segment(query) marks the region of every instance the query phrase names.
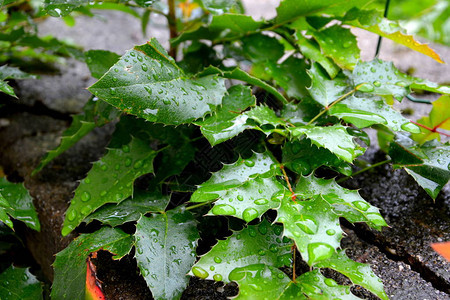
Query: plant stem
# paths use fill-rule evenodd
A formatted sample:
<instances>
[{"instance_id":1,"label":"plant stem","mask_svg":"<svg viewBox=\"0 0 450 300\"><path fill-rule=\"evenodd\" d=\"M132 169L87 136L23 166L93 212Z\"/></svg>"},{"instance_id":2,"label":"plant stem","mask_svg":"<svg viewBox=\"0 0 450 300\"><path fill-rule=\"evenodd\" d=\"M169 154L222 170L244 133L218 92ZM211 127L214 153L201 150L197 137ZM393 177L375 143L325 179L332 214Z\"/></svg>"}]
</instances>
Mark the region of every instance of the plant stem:
<instances>
[{"instance_id":1,"label":"plant stem","mask_svg":"<svg viewBox=\"0 0 450 300\"><path fill-rule=\"evenodd\" d=\"M292 245L293 257L293 277L292 279L295 284L296 280L296 252L297 248L295 242L293 246Z\"/></svg>"},{"instance_id":2,"label":"plant stem","mask_svg":"<svg viewBox=\"0 0 450 300\"><path fill-rule=\"evenodd\" d=\"M187 207L186 206L186 210L190 210L195 208L203 206L210 203L211 202L203 202L201 203Z\"/></svg>"},{"instance_id":3,"label":"plant stem","mask_svg":"<svg viewBox=\"0 0 450 300\"><path fill-rule=\"evenodd\" d=\"M392 160L388 159L374 164L370 166L360 170L356 172L349 176L341 178L341 179L335 181L338 183L344 182L345 181L349 179L354 176L358 175L369 170L385 164L392 162Z\"/></svg>"},{"instance_id":4,"label":"plant stem","mask_svg":"<svg viewBox=\"0 0 450 300\"><path fill-rule=\"evenodd\" d=\"M375 54L375 58L377 58L379 54L379 52L381 48L382 40L382 36L379 36L378 40ZM390 2L390 0L386 0L385 8L384 13L384 18L387 18Z\"/></svg>"},{"instance_id":5,"label":"plant stem","mask_svg":"<svg viewBox=\"0 0 450 300\"><path fill-rule=\"evenodd\" d=\"M291 198L295 203L296 197L295 192L293 190L288 177L283 165L280 165L280 169L281 169L285 180L288 186L288 188L291 193Z\"/></svg>"},{"instance_id":6,"label":"plant stem","mask_svg":"<svg viewBox=\"0 0 450 300\"><path fill-rule=\"evenodd\" d=\"M432 128L429 127L420 123L413 121L411 121L411 123L435 133L437 133L443 135L447 137L450 137L450 134L445 133L437 130L443 123L447 121L447 119L441 122L441 123L437 125Z\"/></svg>"},{"instance_id":7,"label":"plant stem","mask_svg":"<svg viewBox=\"0 0 450 300\"><path fill-rule=\"evenodd\" d=\"M170 33L170 39L175 39L178 35L176 25L176 17L175 4L175 0L168 0L169 11L168 18L169 27ZM176 44L175 46L171 44L170 46L169 55L175 59L176 61L177 48Z\"/></svg>"},{"instance_id":8,"label":"plant stem","mask_svg":"<svg viewBox=\"0 0 450 300\"><path fill-rule=\"evenodd\" d=\"M350 91L343 95L335 101L328 106L326 106L324 110L323 110L306 124L306 125L310 125L315 121L321 116L325 113L333 106L343 100L350 95L356 92L357 88L356 86L356 88Z\"/></svg>"}]
</instances>

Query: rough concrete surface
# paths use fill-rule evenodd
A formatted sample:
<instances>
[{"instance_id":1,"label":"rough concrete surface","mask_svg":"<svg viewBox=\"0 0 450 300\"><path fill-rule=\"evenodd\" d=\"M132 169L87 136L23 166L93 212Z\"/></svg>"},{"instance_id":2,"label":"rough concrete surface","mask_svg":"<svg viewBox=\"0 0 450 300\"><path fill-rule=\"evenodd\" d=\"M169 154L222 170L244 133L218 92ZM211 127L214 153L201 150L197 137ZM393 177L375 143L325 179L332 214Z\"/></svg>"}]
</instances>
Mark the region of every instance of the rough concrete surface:
<instances>
[{"instance_id":1,"label":"rough concrete surface","mask_svg":"<svg viewBox=\"0 0 450 300\"><path fill-rule=\"evenodd\" d=\"M84 64L69 59L67 64L61 67L61 76L43 76L38 80L25 80L18 82L19 103L24 110L0 115L0 164L10 180L24 181L34 199L42 224L42 233L27 232L27 243L34 257L41 266L46 277L51 280L53 255L65 247L72 237L61 239L60 230L66 209L79 179L83 178L90 167L90 163L97 160L104 152L113 126L108 126L95 130L75 146L53 162L34 178L29 175L47 149L53 148L58 142L62 132L69 124L69 115L80 111L90 94L84 89L94 82ZM348 187L359 188L362 196L379 208L391 227L377 233L361 225L344 224L348 236L342 241L342 246L353 259L371 264L376 274L383 279L388 295L393 299L409 299L432 300L450 299L450 264L431 250L430 243L450 240L450 189L442 193L435 202L403 171L382 167L345 183ZM149 37L157 37L166 47L168 34L163 18L154 17L145 38L141 32L141 24L135 17L118 12L101 11L101 17L91 18L81 16L74 27L68 28L61 19L51 18L39 25L41 35L51 34L61 38L69 38L86 49L106 49L121 54L135 45L144 43ZM414 70L414 75L442 83L450 83L450 66L437 63L431 59L385 40L381 50L380 58L392 61L401 71ZM111 272L102 275L108 288L114 291L108 299L150 299L149 293L139 280L139 276L131 274L128 281L121 276L119 270L135 269L135 261L112 262L106 257L98 257L104 260L104 264L111 263ZM236 294L236 287L192 278L190 285L183 295L183 299L222 299ZM256 19L273 17L279 0L247 0L243 2L248 12ZM361 30L353 29L362 50L362 58L367 61L373 58L377 37ZM429 111L430 105L413 105L405 100L398 108L412 107L415 112L411 118L415 119ZM450 49L439 45L432 45L445 61L450 59ZM372 162L383 159L372 149L368 158ZM376 299L360 289L357 294L368 299ZM42 105L48 110L35 110Z\"/></svg>"}]
</instances>

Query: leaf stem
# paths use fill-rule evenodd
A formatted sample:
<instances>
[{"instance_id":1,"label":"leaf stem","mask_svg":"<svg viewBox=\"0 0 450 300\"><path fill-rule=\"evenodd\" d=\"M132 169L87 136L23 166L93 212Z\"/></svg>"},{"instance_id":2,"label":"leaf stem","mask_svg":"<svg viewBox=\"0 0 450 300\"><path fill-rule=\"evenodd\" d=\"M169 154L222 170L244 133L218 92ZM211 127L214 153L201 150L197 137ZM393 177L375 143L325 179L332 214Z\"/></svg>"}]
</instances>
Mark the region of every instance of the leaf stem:
<instances>
[{"instance_id":1,"label":"leaf stem","mask_svg":"<svg viewBox=\"0 0 450 300\"><path fill-rule=\"evenodd\" d=\"M296 280L296 252L297 248L295 242L293 246L292 245L293 257L293 275L292 279L295 284Z\"/></svg>"},{"instance_id":2,"label":"leaf stem","mask_svg":"<svg viewBox=\"0 0 450 300\"><path fill-rule=\"evenodd\" d=\"M379 162L367 167L360 170L356 172L349 176L341 178L342 179L336 180L336 183L340 183L345 181L349 179L354 176L358 175L369 170L385 164L392 162L392 161L393 160L390 159L386 160Z\"/></svg>"},{"instance_id":3,"label":"leaf stem","mask_svg":"<svg viewBox=\"0 0 450 300\"><path fill-rule=\"evenodd\" d=\"M435 133L437 133L443 135L447 137L450 137L450 134L445 133L437 130L443 123L447 121L447 119L432 128L429 127L420 123L413 121L411 121L411 123Z\"/></svg>"},{"instance_id":4,"label":"leaf stem","mask_svg":"<svg viewBox=\"0 0 450 300\"><path fill-rule=\"evenodd\" d=\"M285 180L288 186L289 191L291 192L291 198L295 203L296 197L295 192L293 190L288 177L286 172L284 168L284 165L280 164L280 169L281 169Z\"/></svg>"},{"instance_id":5,"label":"leaf stem","mask_svg":"<svg viewBox=\"0 0 450 300\"><path fill-rule=\"evenodd\" d=\"M335 101L328 106L326 106L324 110L323 110L306 124L306 125L310 125L315 121L321 116L327 112L331 107L343 100L350 95L351 95L356 92L356 90L359 88L357 87L343 95Z\"/></svg>"},{"instance_id":6,"label":"leaf stem","mask_svg":"<svg viewBox=\"0 0 450 300\"><path fill-rule=\"evenodd\" d=\"M175 39L178 35L176 25L176 15L175 4L175 0L168 0L169 11L167 20L168 19L170 35L170 39ZM169 55L174 58L175 61L176 59L177 49L177 45L170 45Z\"/></svg>"},{"instance_id":7,"label":"leaf stem","mask_svg":"<svg viewBox=\"0 0 450 300\"><path fill-rule=\"evenodd\" d=\"M207 204L210 204L210 202L203 202L201 203L187 207L186 206L185 210L189 210L199 207L203 206Z\"/></svg>"}]
</instances>

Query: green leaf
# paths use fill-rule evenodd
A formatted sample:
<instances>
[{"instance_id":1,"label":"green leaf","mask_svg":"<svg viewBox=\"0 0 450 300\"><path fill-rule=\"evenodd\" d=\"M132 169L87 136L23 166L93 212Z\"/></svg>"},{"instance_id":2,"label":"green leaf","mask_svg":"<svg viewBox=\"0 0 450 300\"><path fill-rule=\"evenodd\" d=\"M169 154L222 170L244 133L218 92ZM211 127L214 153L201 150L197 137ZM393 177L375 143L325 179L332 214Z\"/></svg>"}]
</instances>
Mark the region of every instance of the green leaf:
<instances>
[{"instance_id":1,"label":"green leaf","mask_svg":"<svg viewBox=\"0 0 450 300\"><path fill-rule=\"evenodd\" d=\"M304 60L293 57L290 57L281 64L271 63L267 63L270 70L270 74L273 78L277 84L285 90L288 97L291 97L299 100L305 97L308 93L306 87L310 85L310 81L307 75L306 70L306 64Z\"/></svg>"},{"instance_id":2,"label":"green leaf","mask_svg":"<svg viewBox=\"0 0 450 300\"><path fill-rule=\"evenodd\" d=\"M136 4L138 4L140 6L145 8L148 7L152 6L156 1L159 1L157 0L135 0Z\"/></svg>"},{"instance_id":3,"label":"green leaf","mask_svg":"<svg viewBox=\"0 0 450 300\"><path fill-rule=\"evenodd\" d=\"M441 144L436 141L430 141L420 146L416 144L408 137L397 135L395 140L390 144L389 155L392 159L394 163L394 167L403 167L431 197L435 200L441 189L450 181L450 144Z\"/></svg>"},{"instance_id":4,"label":"green leaf","mask_svg":"<svg viewBox=\"0 0 450 300\"><path fill-rule=\"evenodd\" d=\"M232 86L228 91L228 95L223 98L222 105L215 114L202 121L194 123L199 126L203 135L206 137L212 146L216 145L233 137L245 130L247 128L251 128L246 123L248 116L240 113L248 108L248 107L256 105L256 99L252 94L251 89L242 85Z\"/></svg>"},{"instance_id":5,"label":"green leaf","mask_svg":"<svg viewBox=\"0 0 450 300\"><path fill-rule=\"evenodd\" d=\"M375 275L369 265L356 262L348 258L344 250L340 250L328 259L318 263L316 267L326 268L330 268L335 270L343 274L349 278L354 284L359 285L365 288L379 297L384 300L388 300L389 299L384 290L382 281Z\"/></svg>"},{"instance_id":6,"label":"green leaf","mask_svg":"<svg viewBox=\"0 0 450 300\"><path fill-rule=\"evenodd\" d=\"M242 49L247 57L254 63L269 61L277 62L283 55L284 53L284 46L275 38L260 33L247 36L242 39Z\"/></svg>"},{"instance_id":7,"label":"green leaf","mask_svg":"<svg viewBox=\"0 0 450 300\"><path fill-rule=\"evenodd\" d=\"M63 132L60 143L56 148L47 152L41 160L39 164L31 174L34 175L43 169L47 164L70 148L95 128L103 126L116 118L120 115L120 112L110 105L95 98L91 98L85 105L83 109L84 112L78 115L73 116L71 125Z\"/></svg>"},{"instance_id":8,"label":"green leaf","mask_svg":"<svg viewBox=\"0 0 450 300\"><path fill-rule=\"evenodd\" d=\"M386 62L376 59L368 62L361 62L357 64L353 71L352 78L355 86L359 91L371 93L379 95L393 95L397 100L401 101L403 97L410 93L410 88L425 90L433 92L446 94L450 93L450 88L446 86L440 86L434 83L420 79L412 77L402 73L394 67L392 62Z\"/></svg>"},{"instance_id":9,"label":"green leaf","mask_svg":"<svg viewBox=\"0 0 450 300\"><path fill-rule=\"evenodd\" d=\"M13 89L5 80L8 79L19 79L38 78L34 75L33 75L26 73L15 67L10 67L6 65L2 65L4 66L0 66L0 92L3 92L7 94L16 98L17 98Z\"/></svg>"},{"instance_id":10,"label":"green leaf","mask_svg":"<svg viewBox=\"0 0 450 300\"><path fill-rule=\"evenodd\" d=\"M153 192L149 192L141 190L135 190L132 198L126 200L117 204L112 203L104 205L88 216L83 221L88 224L94 220L97 220L103 223L114 227L125 223L139 220L142 215L151 212L164 212L170 200L170 197L155 191Z\"/></svg>"},{"instance_id":11,"label":"green leaf","mask_svg":"<svg viewBox=\"0 0 450 300\"><path fill-rule=\"evenodd\" d=\"M136 260L143 276L152 292L155 299L179 299L181 295L190 280L186 275L194 263L196 255L195 251L199 237L195 222L191 213L187 211L186 212L182 206L175 209L149 218L144 216L137 223L135 236L136 242Z\"/></svg>"},{"instance_id":12,"label":"green leaf","mask_svg":"<svg viewBox=\"0 0 450 300\"><path fill-rule=\"evenodd\" d=\"M323 165L331 168L347 176L352 175L352 170L348 163L344 162L328 150L312 144L309 139L301 139L298 141L285 142L283 149L283 164L293 171L301 175L307 175Z\"/></svg>"},{"instance_id":13,"label":"green leaf","mask_svg":"<svg viewBox=\"0 0 450 300\"><path fill-rule=\"evenodd\" d=\"M329 109L329 114L345 120L345 121L354 125L359 128L364 128L376 124L382 124L394 131L398 131L403 130L417 132L419 128L401 115L401 113L392 108L390 105L386 104L382 98L376 97L366 97L362 98L351 95Z\"/></svg>"},{"instance_id":14,"label":"green leaf","mask_svg":"<svg viewBox=\"0 0 450 300\"><path fill-rule=\"evenodd\" d=\"M210 25L203 25L199 24L199 26L182 33L176 38L170 41L174 46L185 41L206 39L204 40L210 40L216 42L222 39L227 38L227 39L240 37L248 34L254 32L262 26L265 23L261 21L256 21L250 16L239 14L226 13L221 15L213 15Z\"/></svg>"},{"instance_id":15,"label":"green leaf","mask_svg":"<svg viewBox=\"0 0 450 300\"><path fill-rule=\"evenodd\" d=\"M281 93L277 91L277 89L257 78L252 76L246 72L238 68L235 68L231 70L222 70L218 68L210 66L199 74L203 76L208 75L218 74L222 77L230 79L234 79L246 82L252 85L257 86L263 89L274 96L282 103L288 103L288 102Z\"/></svg>"},{"instance_id":16,"label":"green leaf","mask_svg":"<svg viewBox=\"0 0 450 300\"><path fill-rule=\"evenodd\" d=\"M346 286L338 285L334 279L324 277L319 270L312 270L314 271L307 272L303 274L297 278L298 286L300 286L303 293L307 295L308 299L325 300L332 299L351 300L362 299L352 294L350 290L350 286Z\"/></svg>"},{"instance_id":17,"label":"green leaf","mask_svg":"<svg viewBox=\"0 0 450 300\"><path fill-rule=\"evenodd\" d=\"M382 227L387 225L377 208L371 205L362 198L356 190L349 190L342 187L336 183L334 179L322 179L312 175L304 177L301 175L295 188L296 195L301 199L308 199L313 198L318 195L321 195L326 202L331 205L331 209L339 216L345 218L352 223L359 222L364 222L374 229L381 230Z\"/></svg>"},{"instance_id":18,"label":"green leaf","mask_svg":"<svg viewBox=\"0 0 450 300\"><path fill-rule=\"evenodd\" d=\"M45 0L44 7L45 10L50 16L55 17L63 17L69 14L75 9L81 6L81 5L89 3L89 1L87 0Z\"/></svg>"},{"instance_id":19,"label":"green leaf","mask_svg":"<svg viewBox=\"0 0 450 300\"><path fill-rule=\"evenodd\" d=\"M282 267L290 264L291 256L290 249L292 245L292 241L282 237L282 227L278 225L272 225L267 220L263 220L259 225L251 225L241 231L235 232L225 240L219 240L217 244L196 263L189 274L205 279L228 282L238 280L232 274L237 267L255 264L264 264L275 267Z\"/></svg>"},{"instance_id":20,"label":"green leaf","mask_svg":"<svg viewBox=\"0 0 450 300\"><path fill-rule=\"evenodd\" d=\"M62 231L63 236L67 235L78 225L82 222L84 218L104 204L109 203L118 203L132 195L133 189L133 183L135 179L142 175L153 172L153 160L158 153L151 149L146 141L133 137L130 143L125 145L121 149L115 148L109 149L108 153L99 161L94 163L86 178L81 181L71 202L70 206L67 210Z\"/></svg>"},{"instance_id":21,"label":"green leaf","mask_svg":"<svg viewBox=\"0 0 450 300\"><path fill-rule=\"evenodd\" d=\"M226 91L223 80L213 76L207 76L200 78L190 78L177 66L173 60L156 40L152 39L148 43L130 50L97 82L88 89L98 97L125 112L136 115L149 121L176 125L189 122L195 119L202 118L207 114L211 112L211 108L219 105Z\"/></svg>"},{"instance_id":22,"label":"green leaf","mask_svg":"<svg viewBox=\"0 0 450 300\"><path fill-rule=\"evenodd\" d=\"M5 178L0 178L0 220L6 224L11 228L13 228L13 224L7 215L15 219L23 222L30 228L37 231L40 231L40 223L33 203L33 199L22 183L21 184L8 182Z\"/></svg>"},{"instance_id":23,"label":"green leaf","mask_svg":"<svg viewBox=\"0 0 450 300\"><path fill-rule=\"evenodd\" d=\"M323 69L318 66L317 63L313 63L311 67L307 72L311 80L311 86L312 87L308 88L309 93L314 100L322 105L322 106L327 107L343 95L344 95L347 87L346 79L342 77L337 77L332 80L330 80L323 70Z\"/></svg>"},{"instance_id":24,"label":"green leaf","mask_svg":"<svg viewBox=\"0 0 450 300\"><path fill-rule=\"evenodd\" d=\"M89 50L84 53L86 63L93 77L98 79L101 77L119 60L120 56L114 52L103 50Z\"/></svg>"},{"instance_id":25,"label":"green leaf","mask_svg":"<svg viewBox=\"0 0 450 300\"><path fill-rule=\"evenodd\" d=\"M345 12L351 8L355 6L362 6L370 1L367 0L323 0L319 1L315 0L282 0L277 10L276 24L282 24L294 21L295 20L300 17L326 12L332 13L341 12L339 13Z\"/></svg>"},{"instance_id":26,"label":"green leaf","mask_svg":"<svg viewBox=\"0 0 450 300\"><path fill-rule=\"evenodd\" d=\"M339 125L335 125L326 127L312 126L298 127L290 129L294 137L297 138L304 134L311 140L313 144L319 147L323 147L329 150L341 159L347 162L352 163L353 160L364 152L364 148L360 146L353 140L353 136L346 131L346 127Z\"/></svg>"},{"instance_id":27,"label":"green leaf","mask_svg":"<svg viewBox=\"0 0 450 300\"><path fill-rule=\"evenodd\" d=\"M202 0L200 1L203 5L203 7L213 14L222 14L231 10L236 6L238 5L236 0Z\"/></svg>"},{"instance_id":28,"label":"green leaf","mask_svg":"<svg viewBox=\"0 0 450 300\"><path fill-rule=\"evenodd\" d=\"M335 25L320 31L313 31L312 34L321 47L323 54L333 59L334 62L340 67L346 69L353 69L360 58L360 51L357 45L356 37L352 34L348 28L344 28L338 25Z\"/></svg>"},{"instance_id":29,"label":"green leaf","mask_svg":"<svg viewBox=\"0 0 450 300\"><path fill-rule=\"evenodd\" d=\"M90 234L83 234L71 242L68 247L57 254L53 265L54 269L54 279L51 294L51 299L61 299L80 300L85 299L86 265L86 260L89 254L101 250L105 250L115 254L112 259L120 259L130 252L133 245L133 238L119 229L107 227L103 227L99 230Z\"/></svg>"},{"instance_id":30,"label":"green leaf","mask_svg":"<svg viewBox=\"0 0 450 300\"><path fill-rule=\"evenodd\" d=\"M276 127L280 125L284 126L286 125L285 121L278 117L277 116L273 109L272 109L267 106L261 105L253 108L245 113L248 117L261 125L271 125L274 127Z\"/></svg>"},{"instance_id":31,"label":"green leaf","mask_svg":"<svg viewBox=\"0 0 450 300\"><path fill-rule=\"evenodd\" d=\"M438 54L431 49L427 44L423 44L416 41L413 36L406 34L404 29L400 27L398 22L389 20L385 18L381 18L379 12L374 10L370 11L361 11L357 9L351 9L346 15L344 19L344 23L361 28L379 35L383 37L388 38L396 42L428 56L441 63L444 63Z\"/></svg>"},{"instance_id":32,"label":"green leaf","mask_svg":"<svg viewBox=\"0 0 450 300\"><path fill-rule=\"evenodd\" d=\"M268 178L255 177L256 178L243 184L243 185L233 189L228 190L225 194L220 196L214 204L214 207L209 211L208 215L222 215L233 216L242 219L248 223L256 218L260 218L267 210L278 208L280 205L280 196L282 196L284 187L272 176Z\"/></svg>"},{"instance_id":33,"label":"green leaf","mask_svg":"<svg viewBox=\"0 0 450 300\"><path fill-rule=\"evenodd\" d=\"M342 230L339 224L339 216L333 210L331 205L320 196L317 196L310 200L301 201L297 202L289 197L283 199L281 206L278 210L277 222L283 223L284 227L284 231L283 235L294 240L303 259L311 266L322 260L328 259L335 253L337 248L340 247L340 241L342 237Z\"/></svg>"},{"instance_id":34,"label":"green leaf","mask_svg":"<svg viewBox=\"0 0 450 300\"><path fill-rule=\"evenodd\" d=\"M417 122L429 128L420 127L420 133L413 134L411 135L412 139L421 144L427 141L434 139L440 140L440 133L436 132L429 129L437 129L450 130L450 96L444 95L432 103L433 107L431 111L428 116L425 116L418 120Z\"/></svg>"},{"instance_id":35,"label":"green leaf","mask_svg":"<svg viewBox=\"0 0 450 300\"><path fill-rule=\"evenodd\" d=\"M42 284L38 281L34 275L30 273L28 269L20 268L15 268L14 266L10 266L10 267L0 274L0 282L3 282L0 286L0 299L9 300L38 300L43 299L43 293Z\"/></svg>"},{"instance_id":36,"label":"green leaf","mask_svg":"<svg viewBox=\"0 0 450 300\"><path fill-rule=\"evenodd\" d=\"M264 153L255 153L250 159L239 159L234 163L229 165L225 165L220 171L213 173L209 179L198 187L191 197L190 202L204 202L213 200L224 196L229 191L243 186L247 182L252 182L257 176L270 177L280 172L275 161L268 152Z\"/></svg>"},{"instance_id":37,"label":"green leaf","mask_svg":"<svg viewBox=\"0 0 450 300\"><path fill-rule=\"evenodd\" d=\"M320 50L319 45L312 41L306 38L298 31L296 35L297 39L297 44L299 47L302 54L307 58L320 64L327 72L330 77L333 78L339 73L340 69L330 58L325 56Z\"/></svg>"},{"instance_id":38,"label":"green leaf","mask_svg":"<svg viewBox=\"0 0 450 300\"><path fill-rule=\"evenodd\" d=\"M233 270L230 275L230 280L237 282L239 286L239 293L235 299L245 300L250 299L275 299L284 300L291 299L304 300L308 299L302 292L298 285L292 282L288 276L280 270L264 264L254 264L243 267L240 267Z\"/></svg>"}]
</instances>

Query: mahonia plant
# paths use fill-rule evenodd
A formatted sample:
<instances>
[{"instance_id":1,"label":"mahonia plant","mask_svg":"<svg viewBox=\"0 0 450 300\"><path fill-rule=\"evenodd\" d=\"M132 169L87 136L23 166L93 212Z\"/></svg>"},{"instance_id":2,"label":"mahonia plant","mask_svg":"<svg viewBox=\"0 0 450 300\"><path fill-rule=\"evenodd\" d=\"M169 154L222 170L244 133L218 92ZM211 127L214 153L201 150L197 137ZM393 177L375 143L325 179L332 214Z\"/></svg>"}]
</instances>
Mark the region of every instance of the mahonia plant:
<instances>
[{"instance_id":1,"label":"mahonia plant","mask_svg":"<svg viewBox=\"0 0 450 300\"><path fill-rule=\"evenodd\" d=\"M357 191L343 188L333 176L342 174L344 180L353 174L352 165L371 143L363 129L370 127L380 130L380 146L387 152L394 167L403 168L434 198L449 180L450 144L439 142L439 129L449 130L449 88L401 73L392 63L380 60L361 61L356 39L349 28L357 27L393 40L440 62L441 58L428 45L419 43L402 29L398 22L386 19L368 0L282 0L273 19L257 21L245 14L241 1L221 1L205 0L169 2L137 1L117 3L113 9L143 9L142 22L147 25L150 13L161 13L169 19L171 38L169 52L154 38L129 50L122 56L104 50L92 50L84 53L84 59L97 82L88 88L93 96L63 135L60 146L45 155L35 173L95 128L119 119L106 153L80 182L65 215L62 236L68 235L81 224L96 220L102 223L101 230L81 235L55 257L55 275L51 295L53 299L83 299L85 294L86 264L89 254L101 250L111 251L118 260L133 251L139 269L155 299L179 299L191 276L225 282L236 282L239 287L238 299L359 299L350 291L351 285L341 285L321 273L324 268L337 271L382 299L388 299L381 282L368 265L352 261L340 246L343 233L338 218L344 218L352 223L361 222L378 231L387 225L378 209L363 199ZM413 90L444 94L434 105L432 113L417 122L411 122L392 107L393 101L401 101ZM216 217L227 218L230 223L239 224L230 236L220 240L206 253L197 258L197 246L202 233L197 227ZM45 9L49 15L67 17L72 11L85 12L97 5L85 0L45 0ZM301 258L311 269L297 277L295 265ZM130 222L136 226L135 234L127 234L120 226ZM180 201L180 194L191 195L188 201ZM327 170L328 177L319 176L318 169ZM293 267L292 276L285 271ZM227 162L217 167L219 160Z\"/></svg>"}]
</instances>

